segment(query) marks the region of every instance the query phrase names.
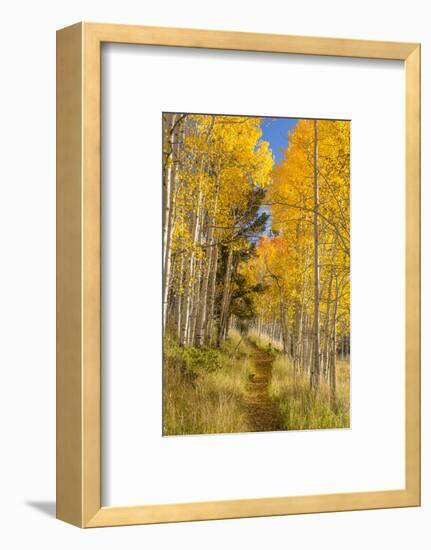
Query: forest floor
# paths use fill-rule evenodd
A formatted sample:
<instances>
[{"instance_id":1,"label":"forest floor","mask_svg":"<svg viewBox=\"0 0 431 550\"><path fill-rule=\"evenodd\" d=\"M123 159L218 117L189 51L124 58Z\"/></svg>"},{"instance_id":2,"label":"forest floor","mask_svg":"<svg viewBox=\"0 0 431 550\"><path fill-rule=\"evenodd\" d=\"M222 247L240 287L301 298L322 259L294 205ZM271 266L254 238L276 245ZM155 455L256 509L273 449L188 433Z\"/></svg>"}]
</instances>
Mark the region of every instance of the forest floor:
<instances>
[{"instance_id":1,"label":"forest floor","mask_svg":"<svg viewBox=\"0 0 431 550\"><path fill-rule=\"evenodd\" d=\"M274 357L272 353L261 349L253 342L249 341L252 348L253 352L251 357L254 363L254 371L249 376L249 381L246 387L246 393L244 397L244 401L247 417L247 422L250 431L256 432L275 431L282 429L282 421L278 407L270 398L269 393L269 385L271 380Z\"/></svg>"},{"instance_id":2,"label":"forest floor","mask_svg":"<svg viewBox=\"0 0 431 550\"><path fill-rule=\"evenodd\" d=\"M285 356L274 342L250 332L242 338L238 331L231 330L228 339L218 348L181 347L173 338L167 337L164 342L163 435L208 434L262 432L311 429L346 428L350 426L350 361L337 361L337 392L335 408L331 402L329 385L323 380L316 395L309 391L309 374L296 372L290 359Z\"/></svg>"}]
</instances>

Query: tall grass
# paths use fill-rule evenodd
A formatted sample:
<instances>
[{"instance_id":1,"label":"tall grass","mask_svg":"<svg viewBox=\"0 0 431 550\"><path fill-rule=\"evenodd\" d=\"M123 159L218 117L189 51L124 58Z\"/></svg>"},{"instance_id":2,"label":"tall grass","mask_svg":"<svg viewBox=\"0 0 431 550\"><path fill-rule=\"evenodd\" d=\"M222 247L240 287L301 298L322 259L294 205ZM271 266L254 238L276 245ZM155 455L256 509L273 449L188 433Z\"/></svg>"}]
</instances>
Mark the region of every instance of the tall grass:
<instances>
[{"instance_id":1,"label":"tall grass","mask_svg":"<svg viewBox=\"0 0 431 550\"><path fill-rule=\"evenodd\" d=\"M286 357L279 355L275 360L272 367L272 377L269 389L270 397L275 400L279 407L283 424L283 429L290 430L334 428L348 428L350 424L350 392L349 387L350 369L348 361L337 361L337 387L335 403L331 405L329 385L323 382L317 393L310 392L309 376L303 372L295 374L293 366Z\"/></svg>"},{"instance_id":2,"label":"tall grass","mask_svg":"<svg viewBox=\"0 0 431 550\"><path fill-rule=\"evenodd\" d=\"M263 351L271 352L273 353L282 351L282 344L278 341L273 339L266 335L259 335L256 330L250 330L247 335L248 339L259 349Z\"/></svg>"},{"instance_id":3,"label":"tall grass","mask_svg":"<svg viewBox=\"0 0 431 550\"><path fill-rule=\"evenodd\" d=\"M245 412L242 405L247 383L252 369L252 361L249 356L250 351L237 332L231 331L228 339L219 350L208 348L182 348L171 339L166 338L164 353L164 412L163 431L164 435L230 433L248 431Z\"/></svg>"}]
</instances>

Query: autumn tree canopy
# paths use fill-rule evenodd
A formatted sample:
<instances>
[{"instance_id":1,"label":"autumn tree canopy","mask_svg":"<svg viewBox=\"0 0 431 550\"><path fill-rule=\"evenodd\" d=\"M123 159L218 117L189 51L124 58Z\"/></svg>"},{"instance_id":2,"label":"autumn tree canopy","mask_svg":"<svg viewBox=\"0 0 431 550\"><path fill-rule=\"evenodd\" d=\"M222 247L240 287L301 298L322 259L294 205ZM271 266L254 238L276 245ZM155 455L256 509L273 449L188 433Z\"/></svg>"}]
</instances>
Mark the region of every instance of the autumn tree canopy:
<instances>
[{"instance_id":1,"label":"autumn tree canopy","mask_svg":"<svg viewBox=\"0 0 431 550\"><path fill-rule=\"evenodd\" d=\"M164 151L163 298L164 330L175 337L182 347L217 346L226 338L230 325L252 328L282 344L282 348L299 372L309 373L311 386L316 390L321 380L327 380L335 394L336 354L349 352L350 320L350 126L348 121L300 120L290 133L282 162L275 164L268 142L262 140L261 119L257 117L165 113L163 117Z\"/></svg>"}]
</instances>

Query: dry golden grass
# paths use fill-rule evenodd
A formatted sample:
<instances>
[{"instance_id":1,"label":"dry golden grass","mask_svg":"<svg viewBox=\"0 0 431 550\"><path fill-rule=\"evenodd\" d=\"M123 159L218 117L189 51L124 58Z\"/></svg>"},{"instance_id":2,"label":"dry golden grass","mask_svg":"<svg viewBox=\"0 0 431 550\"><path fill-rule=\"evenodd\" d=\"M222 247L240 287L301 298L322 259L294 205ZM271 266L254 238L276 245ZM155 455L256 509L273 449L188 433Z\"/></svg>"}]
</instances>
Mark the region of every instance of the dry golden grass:
<instances>
[{"instance_id":1,"label":"dry golden grass","mask_svg":"<svg viewBox=\"0 0 431 550\"><path fill-rule=\"evenodd\" d=\"M350 428L350 369L348 361L337 361L337 387L335 404L331 405L330 394L330 389L327 383L322 382L317 393L311 393L310 388L309 376L305 373L299 373L295 374L293 366L286 357L279 355L274 361L272 369L272 377L269 389L270 397L275 400L278 404L283 421L283 429L290 430L335 428Z\"/></svg>"},{"instance_id":2,"label":"dry golden grass","mask_svg":"<svg viewBox=\"0 0 431 550\"><path fill-rule=\"evenodd\" d=\"M272 339L266 336L261 335L260 336L256 330L250 330L247 335L247 338L259 349L263 351L276 352L282 352L282 346L280 342Z\"/></svg>"},{"instance_id":3,"label":"dry golden grass","mask_svg":"<svg viewBox=\"0 0 431 550\"><path fill-rule=\"evenodd\" d=\"M255 346L273 358L271 381L268 389L269 397L279 410L283 430L321 429L328 428L346 428L350 426L350 369L348 361L338 361L337 366L337 389L335 403L331 403L329 385L323 382L317 393L310 392L309 377L306 373L295 373L292 365L286 357L282 355L276 342L271 341L252 332L244 342L238 332L231 331L228 339L220 349L204 348L182 348L171 339L166 338L164 360L164 415L163 434L168 435L234 433L251 431L249 415L245 406L250 374L254 372Z\"/></svg>"},{"instance_id":4,"label":"dry golden grass","mask_svg":"<svg viewBox=\"0 0 431 550\"><path fill-rule=\"evenodd\" d=\"M165 343L164 378L164 412L163 431L164 435L208 434L241 432L248 431L247 420L243 405L243 400L249 375L252 369L252 361L249 357L249 350L246 344L240 341L239 334L232 331L220 350L181 348L168 339Z\"/></svg>"}]
</instances>

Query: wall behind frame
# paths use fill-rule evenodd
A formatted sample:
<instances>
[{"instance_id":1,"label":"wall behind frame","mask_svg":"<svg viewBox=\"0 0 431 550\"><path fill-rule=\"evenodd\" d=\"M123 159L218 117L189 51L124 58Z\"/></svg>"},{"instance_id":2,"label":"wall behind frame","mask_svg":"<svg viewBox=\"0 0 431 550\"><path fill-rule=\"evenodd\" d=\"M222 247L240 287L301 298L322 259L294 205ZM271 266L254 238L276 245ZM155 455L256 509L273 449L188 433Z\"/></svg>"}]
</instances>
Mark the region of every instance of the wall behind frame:
<instances>
[{"instance_id":1,"label":"wall behind frame","mask_svg":"<svg viewBox=\"0 0 431 550\"><path fill-rule=\"evenodd\" d=\"M351 549L387 547L395 549L412 548L420 550L428 548L431 513L431 481L428 465L431 460L431 376L427 366L431 361L430 338L423 338L423 504L419 509L391 510L125 528L82 531L53 519L55 487L55 402L55 303L55 30L80 20L297 34L422 42L423 98L429 97L431 90L430 53L431 49L426 4L418 0L409 1L408 7L384 0L378 3L368 0L346 6L341 0L290 2L272 0L262 3L220 1L213 5L192 0L139 4L132 0L59 3L18 0L2 4L3 31L0 37L2 49L1 126L1 171L0 232L2 239L2 268L0 273L2 396L0 404L2 422L2 497L0 507L4 520L0 541L6 547L13 549L37 543L46 549L105 548L183 548L192 549L240 546L256 549L273 544L307 549L317 545L321 549L344 550L347 542ZM431 300L429 282L431 278L431 221L430 160L423 154L423 335L431 330ZM423 101L423 152L431 148L429 102Z\"/></svg>"}]
</instances>

